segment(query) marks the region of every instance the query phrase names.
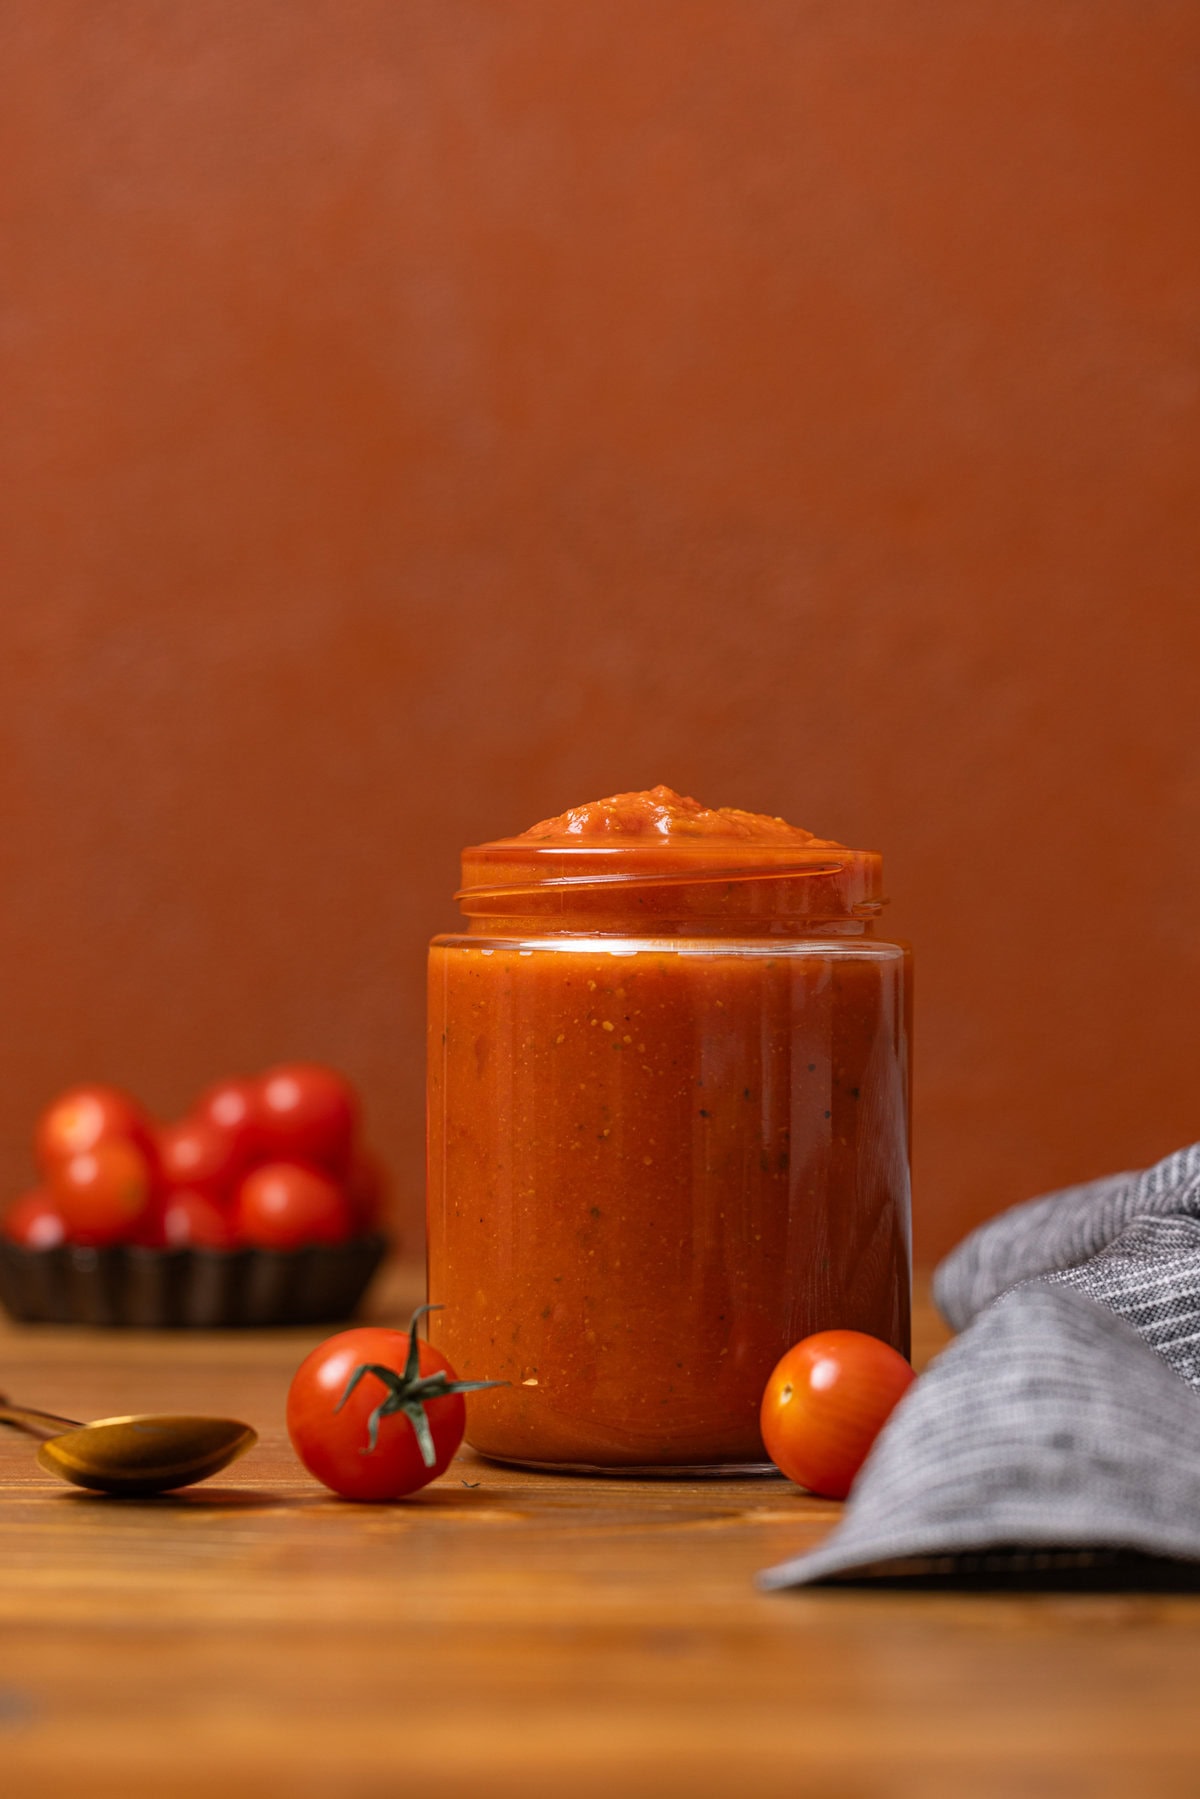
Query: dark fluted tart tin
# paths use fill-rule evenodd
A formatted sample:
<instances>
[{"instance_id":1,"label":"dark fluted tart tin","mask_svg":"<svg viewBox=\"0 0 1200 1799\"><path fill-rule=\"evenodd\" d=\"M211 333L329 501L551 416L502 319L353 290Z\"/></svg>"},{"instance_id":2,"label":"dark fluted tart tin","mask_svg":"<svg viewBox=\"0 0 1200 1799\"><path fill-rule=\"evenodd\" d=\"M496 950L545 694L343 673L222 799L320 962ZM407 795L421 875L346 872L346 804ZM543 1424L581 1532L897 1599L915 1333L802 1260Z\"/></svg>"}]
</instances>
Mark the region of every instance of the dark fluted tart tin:
<instances>
[{"instance_id":1,"label":"dark fluted tart tin","mask_svg":"<svg viewBox=\"0 0 1200 1799\"><path fill-rule=\"evenodd\" d=\"M290 1252L253 1248L224 1251L186 1248L158 1250L129 1245L96 1248L66 1244L50 1249L31 1249L0 1238L0 1303L19 1322L134 1328L200 1329L298 1326L339 1322L352 1316L387 1251L387 1239L371 1234L334 1245L308 1245Z\"/></svg>"}]
</instances>

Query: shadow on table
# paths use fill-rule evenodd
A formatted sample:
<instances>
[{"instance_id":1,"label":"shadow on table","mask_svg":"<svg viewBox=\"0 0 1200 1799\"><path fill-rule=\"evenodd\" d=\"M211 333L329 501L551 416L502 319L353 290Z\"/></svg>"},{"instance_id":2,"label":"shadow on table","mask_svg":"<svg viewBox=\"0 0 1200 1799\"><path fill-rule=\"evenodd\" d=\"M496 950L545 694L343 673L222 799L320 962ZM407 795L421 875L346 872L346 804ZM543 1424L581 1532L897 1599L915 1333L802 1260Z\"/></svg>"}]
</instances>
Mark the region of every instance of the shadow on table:
<instances>
[{"instance_id":1,"label":"shadow on table","mask_svg":"<svg viewBox=\"0 0 1200 1799\"><path fill-rule=\"evenodd\" d=\"M263 1491L257 1492L239 1488L198 1486L167 1493L138 1495L105 1493L76 1488L63 1491L58 1497L60 1502L83 1506L115 1507L122 1511L150 1510L159 1513L175 1510L192 1513L205 1510L249 1512L279 1510L304 1503L300 1497Z\"/></svg>"},{"instance_id":2,"label":"shadow on table","mask_svg":"<svg viewBox=\"0 0 1200 1799\"><path fill-rule=\"evenodd\" d=\"M893 1562L830 1577L814 1585L826 1590L838 1588L943 1592L1110 1593L1200 1593L1200 1564L1122 1550L1032 1551L1025 1547Z\"/></svg>"}]
</instances>

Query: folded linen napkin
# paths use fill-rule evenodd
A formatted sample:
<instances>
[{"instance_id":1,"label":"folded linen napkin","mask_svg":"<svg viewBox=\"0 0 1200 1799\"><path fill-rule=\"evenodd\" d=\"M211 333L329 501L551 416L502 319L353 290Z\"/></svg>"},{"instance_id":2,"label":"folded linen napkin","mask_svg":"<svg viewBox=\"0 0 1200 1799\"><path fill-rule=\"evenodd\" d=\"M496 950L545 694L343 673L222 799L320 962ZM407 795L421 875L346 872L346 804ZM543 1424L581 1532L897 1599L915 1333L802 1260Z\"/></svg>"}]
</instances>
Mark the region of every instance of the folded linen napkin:
<instances>
[{"instance_id":1,"label":"folded linen napkin","mask_svg":"<svg viewBox=\"0 0 1200 1799\"><path fill-rule=\"evenodd\" d=\"M1200 1577L1200 1148L1197 1143L1147 1170L1087 1183L1016 1208L973 1232L940 1266L934 1293L945 1316L963 1332L913 1385L888 1422L851 1492L842 1523L816 1551L765 1571L759 1582L769 1589L845 1578L1059 1578L1066 1572L1110 1567L1136 1584L1174 1564L1187 1584Z\"/></svg>"}]
</instances>

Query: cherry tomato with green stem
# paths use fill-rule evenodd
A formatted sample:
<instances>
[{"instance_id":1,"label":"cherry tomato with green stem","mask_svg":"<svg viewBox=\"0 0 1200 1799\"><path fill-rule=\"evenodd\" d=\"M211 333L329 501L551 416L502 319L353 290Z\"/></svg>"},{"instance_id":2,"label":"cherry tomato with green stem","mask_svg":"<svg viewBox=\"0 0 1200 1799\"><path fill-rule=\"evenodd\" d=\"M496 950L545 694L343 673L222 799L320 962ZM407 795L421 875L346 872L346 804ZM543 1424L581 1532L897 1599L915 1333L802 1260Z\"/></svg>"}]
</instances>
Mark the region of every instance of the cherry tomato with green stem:
<instances>
[{"instance_id":1,"label":"cherry tomato with green stem","mask_svg":"<svg viewBox=\"0 0 1200 1799\"><path fill-rule=\"evenodd\" d=\"M850 1330L826 1330L804 1339L785 1354L769 1378L761 1405L760 1427L768 1455L787 1477L814 1493L836 1499L844 1498L885 1422L915 1377L912 1366L893 1348L868 1334Z\"/></svg>"},{"instance_id":2,"label":"cherry tomato with green stem","mask_svg":"<svg viewBox=\"0 0 1200 1799\"><path fill-rule=\"evenodd\" d=\"M377 1327L360 1327L336 1334L315 1348L300 1366L292 1382L287 1401L287 1430L298 1457L312 1475L343 1498L369 1501L395 1500L418 1490L442 1474L462 1443L466 1417L463 1393L505 1383L486 1381L459 1382L447 1359L416 1334L421 1316L437 1307L423 1306L414 1315L408 1333Z\"/></svg>"}]
</instances>

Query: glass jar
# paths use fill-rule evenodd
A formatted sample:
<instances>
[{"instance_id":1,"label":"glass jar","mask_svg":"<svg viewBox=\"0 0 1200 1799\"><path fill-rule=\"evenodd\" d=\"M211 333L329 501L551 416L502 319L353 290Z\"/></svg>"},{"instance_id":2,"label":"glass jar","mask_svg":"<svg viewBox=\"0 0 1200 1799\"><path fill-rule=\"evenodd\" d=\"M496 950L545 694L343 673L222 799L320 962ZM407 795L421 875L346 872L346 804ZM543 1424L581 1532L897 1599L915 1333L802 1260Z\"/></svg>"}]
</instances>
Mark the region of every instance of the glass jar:
<instances>
[{"instance_id":1,"label":"glass jar","mask_svg":"<svg viewBox=\"0 0 1200 1799\"><path fill-rule=\"evenodd\" d=\"M436 937L430 951L428 1241L431 1338L463 1377L512 1383L471 1397L467 1438L481 1454L522 1465L581 1471L717 1474L767 1469L757 1421L762 1391L775 1362L793 1342L826 1326L860 1329L910 1352L909 959L906 946L878 938L880 857L827 845L637 839L569 845L513 838L463 852L465 933Z\"/></svg>"}]
</instances>

